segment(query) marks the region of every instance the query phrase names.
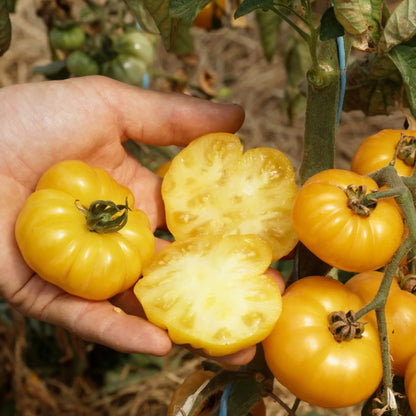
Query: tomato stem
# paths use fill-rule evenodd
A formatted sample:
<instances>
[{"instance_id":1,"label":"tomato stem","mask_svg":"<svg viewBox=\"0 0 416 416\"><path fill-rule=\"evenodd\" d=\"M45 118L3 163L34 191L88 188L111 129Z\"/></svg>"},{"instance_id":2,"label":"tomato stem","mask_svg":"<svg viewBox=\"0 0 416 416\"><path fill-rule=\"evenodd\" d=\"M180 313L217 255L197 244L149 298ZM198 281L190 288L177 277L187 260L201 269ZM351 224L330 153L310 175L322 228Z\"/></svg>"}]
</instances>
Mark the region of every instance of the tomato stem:
<instances>
[{"instance_id":1,"label":"tomato stem","mask_svg":"<svg viewBox=\"0 0 416 416\"><path fill-rule=\"evenodd\" d=\"M126 204L116 204L112 201L96 200L91 203L88 209L78 204L78 200L75 201L75 205L86 218L86 226L91 231L99 233L110 233L119 231L125 226L128 220L128 212L130 209L128 206L128 201L126 197Z\"/></svg>"}]
</instances>

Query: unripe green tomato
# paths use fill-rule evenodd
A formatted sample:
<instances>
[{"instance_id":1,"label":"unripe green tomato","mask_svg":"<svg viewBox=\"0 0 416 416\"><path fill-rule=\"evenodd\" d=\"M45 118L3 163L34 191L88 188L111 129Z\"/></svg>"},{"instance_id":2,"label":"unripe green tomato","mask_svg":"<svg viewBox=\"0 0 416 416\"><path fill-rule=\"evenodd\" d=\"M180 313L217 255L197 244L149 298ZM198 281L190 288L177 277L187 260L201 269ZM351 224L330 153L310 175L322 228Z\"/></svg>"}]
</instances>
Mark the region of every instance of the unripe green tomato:
<instances>
[{"instance_id":1,"label":"unripe green tomato","mask_svg":"<svg viewBox=\"0 0 416 416\"><path fill-rule=\"evenodd\" d=\"M153 62L155 53L153 45L150 39L144 33L137 31L132 31L124 34L114 39L114 50L120 54L132 55L136 58L141 59L146 65L150 65Z\"/></svg>"},{"instance_id":2,"label":"unripe green tomato","mask_svg":"<svg viewBox=\"0 0 416 416\"><path fill-rule=\"evenodd\" d=\"M72 50L78 49L84 44L85 38L85 32L78 26L74 26L69 28L64 29L56 28L52 28L49 33L49 37L51 46L55 49L59 49L67 51Z\"/></svg>"},{"instance_id":3,"label":"unripe green tomato","mask_svg":"<svg viewBox=\"0 0 416 416\"><path fill-rule=\"evenodd\" d=\"M77 50L70 53L66 59L66 63L68 71L73 75L77 77L92 75L97 75L99 72L99 66L97 62L85 52Z\"/></svg>"},{"instance_id":4,"label":"unripe green tomato","mask_svg":"<svg viewBox=\"0 0 416 416\"><path fill-rule=\"evenodd\" d=\"M120 54L114 59L103 64L101 73L106 76L131 85L142 86L143 75L144 76L146 72L146 65L143 61L132 56L124 54Z\"/></svg>"}]
</instances>

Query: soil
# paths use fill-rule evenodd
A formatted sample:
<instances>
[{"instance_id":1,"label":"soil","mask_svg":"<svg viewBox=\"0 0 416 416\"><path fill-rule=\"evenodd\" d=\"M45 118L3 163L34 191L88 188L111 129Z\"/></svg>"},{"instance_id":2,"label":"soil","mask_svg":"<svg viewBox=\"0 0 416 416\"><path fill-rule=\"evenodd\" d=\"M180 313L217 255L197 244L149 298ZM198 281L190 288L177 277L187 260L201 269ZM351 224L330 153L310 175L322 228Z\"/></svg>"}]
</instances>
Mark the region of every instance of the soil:
<instances>
[{"instance_id":1,"label":"soil","mask_svg":"<svg viewBox=\"0 0 416 416\"><path fill-rule=\"evenodd\" d=\"M277 54L270 63L265 60L261 49L255 24L248 19L242 27L225 28L208 33L198 29L194 30L196 55L185 62L170 55L160 48L158 61L161 71L185 75L191 84L207 88L207 83L214 92L229 91L226 100L240 104L245 109L246 117L244 124L238 134L247 147L265 146L276 147L288 155L297 171L300 165L302 154L303 118L299 117L292 124L282 108L287 77L282 57ZM29 347L25 339L26 323L18 313L12 312L14 326L0 321L0 375L0 398L4 403L11 394L18 399L19 416L36 415L126 415L155 416L164 415L173 390L181 383L185 376L200 365L201 358L187 355L178 347L166 359L167 365L154 375L129 384L124 387L106 394L99 391L80 375L75 373L64 380L41 376L28 366L23 357ZM0 60L0 87L22 83L42 81L44 77L33 73L32 67L50 62L46 28L43 22L36 14L39 1L27 0L18 0L16 13L11 15L13 32L10 50ZM361 112L343 113L337 133L336 167L348 168L353 153L363 138L384 128L402 128L404 117L399 113L388 116L365 117ZM85 349L92 347L56 328L55 338L66 341L59 344L64 358L66 350L71 360L75 350L79 357L87 356ZM283 411L277 404L268 400L268 416L283 415ZM173 86L160 79L152 82L151 88L164 90ZM291 404L293 397L283 388L276 385L276 392ZM334 412L338 415L358 414L358 407ZM298 413L304 413L315 409L303 404ZM171 365L179 360L181 365Z\"/></svg>"}]
</instances>

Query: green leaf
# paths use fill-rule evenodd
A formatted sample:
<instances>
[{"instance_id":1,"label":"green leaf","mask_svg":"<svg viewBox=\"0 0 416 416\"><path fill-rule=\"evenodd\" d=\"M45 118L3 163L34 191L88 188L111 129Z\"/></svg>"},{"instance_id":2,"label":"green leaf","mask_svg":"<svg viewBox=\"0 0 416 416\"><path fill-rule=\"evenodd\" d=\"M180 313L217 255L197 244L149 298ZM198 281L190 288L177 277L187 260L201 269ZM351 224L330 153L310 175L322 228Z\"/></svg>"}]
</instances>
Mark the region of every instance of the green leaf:
<instances>
[{"instance_id":1,"label":"green leaf","mask_svg":"<svg viewBox=\"0 0 416 416\"><path fill-rule=\"evenodd\" d=\"M170 15L169 0L124 0L135 17L139 20L141 13L141 3L149 13L153 19L160 32L164 46L168 50L172 49L176 33L177 32L180 19L171 17Z\"/></svg>"},{"instance_id":2,"label":"green leaf","mask_svg":"<svg viewBox=\"0 0 416 416\"><path fill-rule=\"evenodd\" d=\"M47 79L56 80L65 79L69 77L69 73L67 69L65 60L57 60L42 66L35 66L31 69L35 73L44 75Z\"/></svg>"},{"instance_id":3,"label":"green leaf","mask_svg":"<svg viewBox=\"0 0 416 416\"><path fill-rule=\"evenodd\" d=\"M416 117L416 46L412 44L416 42L416 36L410 43L398 45L391 49L387 55L393 62L399 71L402 77L407 100L408 100L408 104L413 116Z\"/></svg>"},{"instance_id":4,"label":"green leaf","mask_svg":"<svg viewBox=\"0 0 416 416\"><path fill-rule=\"evenodd\" d=\"M372 47L378 43L381 35L381 28L380 24L382 17L384 2L383 0L333 0L335 15L338 21L344 28L346 32L357 37L362 44L363 38L367 39L367 43Z\"/></svg>"},{"instance_id":5,"label":"green leaf","mask_svg":"<svg viewBox=\"0 0 416 416\"><path fill-rule=\"evenodd\" d=\"M190 26L186 23L184 21L180 21L177 27L174 40L171 46L170 51L178 55L182 55L191 53L194 49L193 37L190 32Z\"/></svg>"},{"instance_id":6,"label":"green leaf","mask_svg":"<svg viewBox=\"0 0 416 416\"><path fill-rule=\"evenodd\" d=\"M228 404L227 409L229 415L238 416L246 416L253 407L262 400L262 390L260 385L253 379L245 379L233 383L230 395L228 399Z\"/></svg>"},{"instance_id":7,"label":"green leaf","mask_svg":"<svg viewBox=\"0 0 416 416\"><path fill-rule=\"evenodd\" d=\"M273 0L244 0L238 7L236 11L235 10L234 18L236 19L243 16L248 14L257 9L261 9L265 11L269 10L273 5Z\"/></svg>"},{"instance_id":8,"label":"green leaf","mask_svg":"<svg viewBox=\"0 0 416 416\"><path fill-rule=\"evenodd\" d=\"M402 78L400 73L396 67L386 55L380 57L377 53L368 54L365 61L357 60L352 63L349 67L348 73L347 86L343 108L345 111L360 110L369 116L378 115L387 115L395 104L397 97L397 93L400 89L402 84Z\"/></svg>"},{"instance_id":9,"label":"green leaf","mask_svg":"<svg viewBox=\"0 0 416 416\"><path fill-rule=\"evenodd\" d=\"M388 51L398 44L403 43L412 38L416 35L416 5L414 0L402 0L397 6L388 19L385 26L380 43L380 47L383 52Z\"/></svg>"},{"instance_id":10,"label":"green leaf","mask_svg":"<svg viewBox=\"0 0 416 416\"><path fill-rule=\"evenodd\" d=\"M9 16L9 11L8 7L7 0L0 0L0 57L9 49L11 41L11 22Z\"/></svg>"},{"instance_id":11,"label":"green leaf","mask_svg":"<svg viewBox=\"0 0 416 416\"><path fill-rule=\"evenodd\" d=\"M261 42L266 59L270 62L276 52L277 46L278 35L280 31L281 19L277 14L271 11L264 11L260 9L256 9L256 19L259 30Z\"/></svg>"},{"instance_id":12,"label":"green leaf","mask_svg":"<svg viewBox=\"0 0 416 416\"><path fill-rule=\"evenodd\" d=\"M203 7L207 5L211 0L196 0L192 1L186 0L171 0L169 8L170 10L170 15L173 17L183 19L186 24L191 25L197 14L201 11Z\"/></svg>"},{"instance_id":13,"label":"green leaf","mask_svg":"<svg viewBox=\"0 0 416 416\"><path fill-rule=\"evenodd\" d=\"M345 31L353 35L359 35L363 33L367 30L367 23L362 10L360 0L333 0L334 8L334 13L338 21L344 27Z\"/></svg>"},{"instance_id":14,"label":"green leaf","mask_svg":"<svg viewBox=\"0 0 416 416\"><path fill-rule=\"evenodd\" d=\"M335 15L334 8L335 7L331 7L326 10L322 16L321 20L320 31L320 39L323 41L333 39L344 35L344 28L338 21Z\"/></svg>"}]
</instances>

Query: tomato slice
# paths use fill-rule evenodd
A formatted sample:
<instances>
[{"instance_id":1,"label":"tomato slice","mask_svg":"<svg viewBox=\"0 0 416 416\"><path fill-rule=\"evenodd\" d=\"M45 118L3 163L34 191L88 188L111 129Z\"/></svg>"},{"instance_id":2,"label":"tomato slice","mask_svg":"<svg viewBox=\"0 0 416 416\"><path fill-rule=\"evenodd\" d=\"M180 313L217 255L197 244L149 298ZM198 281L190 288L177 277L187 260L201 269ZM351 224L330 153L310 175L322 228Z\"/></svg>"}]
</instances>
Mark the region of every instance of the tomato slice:
<instances>
[{"instance_id":1,"label":"tomato slice","mask_svg":"<svg viewBox=\"0 0 416 416\"><path fill-rule=\"evenodd\" d=\"M201 236L186 240L174 242L156 254L151 264L145 268L143 276L134 287L135 294L141 303L149 320L160 327L167 329L172 340L178 344L189 344L195 348L203 350L212 356L226 355L258 343L270 333L281 312L281 296L278 286L272 277L264 274L271 261L271 248L260 238L253 235L233 235L224 237L212 236Z\"/></svg>"},{"instance_id":2,"label":"tomato slice","mask_svg":"<svg viewBox=\"0 0 416 416\"><path fill-rule=\"evenodd\" d=\"M243 153L243 146L237 136L227 133L213 133L195 139L173 159L171 165L165 175L162 187L162 194L165 204L167 226L177 241L203 234L227 235L232 234L257 234L269 243L273 252L273 260L277 260L291 252L298 240L292 226L291 215L292 206L297 190L293 166L288 158L282 152L272 148L259 148L251 149Z\"/></svg>"}]
</instances>

